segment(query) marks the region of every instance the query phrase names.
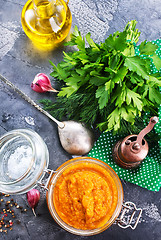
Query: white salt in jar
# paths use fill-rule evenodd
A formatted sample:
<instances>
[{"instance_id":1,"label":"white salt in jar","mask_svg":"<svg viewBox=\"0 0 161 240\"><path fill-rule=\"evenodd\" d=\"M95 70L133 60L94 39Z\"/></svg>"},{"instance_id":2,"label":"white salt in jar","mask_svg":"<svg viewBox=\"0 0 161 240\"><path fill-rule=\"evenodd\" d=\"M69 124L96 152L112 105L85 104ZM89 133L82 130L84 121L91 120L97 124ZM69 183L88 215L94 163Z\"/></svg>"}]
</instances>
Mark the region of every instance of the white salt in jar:
<instances>
[{"instance_id":1,"label":"white salt in jar","mask_svg":"<svg viewBox=\"0 0 161 240\"><path fill-rule=\"evenodd\" d=\"M49 161L49 155L47 147L45 143L41 137L34 131L30 129L16 129L18 130L13 130L3 135L0 139L0 192L12 194L21 194L26 192L33 188L44 176L45 172L44 170L47 169Z\"/></svg>"}]
</instances>

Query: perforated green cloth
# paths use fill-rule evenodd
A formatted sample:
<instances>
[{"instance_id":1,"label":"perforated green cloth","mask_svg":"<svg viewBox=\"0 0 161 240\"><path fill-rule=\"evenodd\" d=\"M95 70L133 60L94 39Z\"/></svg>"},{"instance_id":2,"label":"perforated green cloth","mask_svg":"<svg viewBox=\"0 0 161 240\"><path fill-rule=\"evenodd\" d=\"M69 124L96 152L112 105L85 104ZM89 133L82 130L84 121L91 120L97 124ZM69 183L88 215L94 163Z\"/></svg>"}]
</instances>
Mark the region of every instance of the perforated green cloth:
<instances>
[{"instance_id":1,"label":"perforated green cloth","mask_svg":"<svg viewBox=\"0 0 161 240\"><path fill-rule=\"evenodd\" d=\"M127 170L123 169L117 165L114 161L112 157L112 149L114 145L121 137L117 135L113 136L112 132L102 133L101 135L90 152L89 152L88 156L96 158L101 160L105 162L111 166L121 179L135 184L152 191L159 191L159 190L161 186L161 106L160 104L159 113L159 122L155 125L155 129L156 133L160 136L160 140L158 142L154 147L150 147L150 144L149 147L149 152L146 158L145 158L140 166L134 170ZM157 53L161 58L161 40L157 39L159 40L152 41L155 43L160 47L157 49ZM152 72L156 72L157 71L154 65L152 65ZM136 47L136 54L138 54L138 47Z\"/></svg>"}]
</instances>

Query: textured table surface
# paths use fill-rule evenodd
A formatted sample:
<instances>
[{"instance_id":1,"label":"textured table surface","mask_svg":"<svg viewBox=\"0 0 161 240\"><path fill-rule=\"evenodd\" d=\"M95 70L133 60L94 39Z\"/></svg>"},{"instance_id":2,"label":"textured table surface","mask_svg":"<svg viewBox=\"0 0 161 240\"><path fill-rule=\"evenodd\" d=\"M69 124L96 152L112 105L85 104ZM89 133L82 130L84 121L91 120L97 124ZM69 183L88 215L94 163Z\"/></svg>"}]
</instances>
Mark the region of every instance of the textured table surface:
<instances>
[{"instance_id":1,"label":"textured table surface","mask_svg":"<svg viewBox=\"0 0 161 240\"><path fill-rule=\"evenodd\" d=\"M54 221L50 215L46 203L45 191L40 188L41 196L39 204L36 209L37 217L34 217L31 210L28 206L25 194L13 196L19 205L28 210L22 213L19 209L15 209L15 217L12 231L8 229L8 233L0 233L0 239L15 240L46 240L55 239L70 240L75 239L79 240L88 238L91 239L126 240L161 240L161 191L157 192L152 192L132 184L126 182L122 182L124 190L124 197L125 201L133 201L137 207L143 208L143 213L136 230L128 229L123 230L114 223L109 229L98 235L90 237L82 237L73 235L60 228ZM0 73L7 78L35 100L37 101L43 96L31 90L30 85L37 73L43 72L49 75L52 70L48 60L52 60L56 64L62 60L62 51L66 47L62 47L52 52L42 53L35 49L30 41L26 36L22 28L20 19L22 9L26 1L11 0L0 0ZM84 35L90 31L93 39L97 42L103 41L109 34L118 30L122 30L129 20L136 19L138 22L137 27L141 32L140 41L146 40L154 40L161 37L161 4L159 0L96 0L70 0L69 5L73 17L72 30L75 24ZM14 129L23 128L31 128L40 134L48 146L50 157L49 169L55 169L67 160L73 158L63 150L60 144L57 133L57 126L22 99L8 87L0 82L0 135Z\"/></svg>"}]
</instances>

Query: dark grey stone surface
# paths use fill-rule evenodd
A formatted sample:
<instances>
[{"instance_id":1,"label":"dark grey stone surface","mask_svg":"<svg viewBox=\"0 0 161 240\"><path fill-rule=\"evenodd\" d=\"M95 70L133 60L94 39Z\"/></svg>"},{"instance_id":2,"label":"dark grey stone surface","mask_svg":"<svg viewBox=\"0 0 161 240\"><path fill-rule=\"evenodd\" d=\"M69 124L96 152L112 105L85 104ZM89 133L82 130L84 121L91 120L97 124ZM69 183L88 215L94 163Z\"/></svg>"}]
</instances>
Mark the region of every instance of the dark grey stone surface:
<instances>
[{"instance_id":1,"label":"dark grey stone surface","mask_svg":"<svg viewBox=\"0 0 161 240\"><path fill-rule=\"evenodd\" d=\"M49 63L49 58L56 64L62 59L62 51L67 49L62 47L55 51L42 53L34 48L32 44L23 31L21 25L21 12L25 1L11 0L0 0L0 73L6 77L32 98L37 101L42 98L42 95L32 91L30 85L33 80L35 75L39 72L43 72L49 75L52 69ZM73 17L72 30L76 23L83 35L90 31L93 39L98 42L103 40L111 33L117 30L122 30L129 20L136 19L138 22L137 26L141 32L140 41L147 39L154 40L161 37L161 3L157 0L96 0L70 0L69 4ZM63 150L60 144L57 133L57 126L46 117L32 107L8 87L0 82L0 135L1 135L13 129L24 128L31 128L40 134L48 146L50 157L49 168L55 169L64 162L72 157ZM122 181L125 197L125 201L133 201L139 207L143 207L143 213L136 230L127 229L123 230L114 223L111 227L99 235L88 237L89 239L130 240L161 240L161 191L157 192L152 192L132 184ZM9 240L44 240L49 239L76 240L87 239L87 237L82 237L73 235L60 228L51 217L47 208L46 202L45 191L41 189L41 198L39 204L36 209L38 215L35 219L27 203L26 194L13 196L19 204L28 209L27 213L21 213L17 208L16 212L16 218L22 221L18 224L14 223L13 229L6 234L0 232L0 239ZM43 94L43 97L52 97L52 94Z\"/></svg>"}]
</instances>

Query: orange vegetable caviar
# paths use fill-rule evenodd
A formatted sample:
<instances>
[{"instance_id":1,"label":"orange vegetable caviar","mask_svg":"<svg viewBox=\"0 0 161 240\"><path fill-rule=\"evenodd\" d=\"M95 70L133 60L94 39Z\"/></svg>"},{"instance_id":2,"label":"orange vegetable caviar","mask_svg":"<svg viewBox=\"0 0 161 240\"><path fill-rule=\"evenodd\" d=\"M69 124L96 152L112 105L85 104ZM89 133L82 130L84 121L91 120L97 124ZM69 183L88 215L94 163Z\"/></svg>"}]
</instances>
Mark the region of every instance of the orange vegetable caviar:
<instances>
[{"instance_id":1,"label":"orange vegetable caviar","mask_svg":"<svg viewBox=\"0 0 161 240\"><path fill-rule=\"evenodd\" d=\"M64 222L73 227L79 229L85 230L98 228L103 226L112 216L116 208L118 200L118 194L117 187L111 175L104 168L93 163L87 162L83 162L69 167L61 174L56 183L53 193L53 200L56 211L59 216Z\"/></svg>"}]
</instances>

